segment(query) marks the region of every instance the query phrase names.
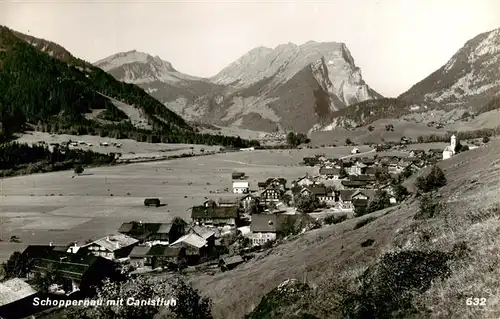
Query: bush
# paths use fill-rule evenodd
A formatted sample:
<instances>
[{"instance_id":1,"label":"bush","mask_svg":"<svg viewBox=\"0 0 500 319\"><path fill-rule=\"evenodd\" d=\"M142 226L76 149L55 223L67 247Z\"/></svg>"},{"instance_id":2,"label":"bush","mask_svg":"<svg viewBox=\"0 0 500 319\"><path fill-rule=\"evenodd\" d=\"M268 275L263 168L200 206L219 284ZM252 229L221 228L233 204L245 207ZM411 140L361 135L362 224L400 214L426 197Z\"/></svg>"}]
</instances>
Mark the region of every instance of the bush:
<instances>
[{"instance_id":1,"label":"bush","mask_svg":"<svg viewBox=\"0 0 500 319\"><path fill-rule=\"evenodd\" d=\"M447 180L443 171L438 166L434 165L430 173L426 176L421 176L417 178L416 185L417 189L422 192L425 193L439 189L447 184Z\"/></svg>"},{"instance_id":2,"label":"bush","mask_svg":"<svg viewBox=\"0 0 500 319\"><path fill-rule=\"evenodd\" d=\"M412 301L415 292L422 293L429 289L435 279L448 277L451 273L448 264L452 257L450 253L435 251L427 252L416 250L393 252L384 254L378 262L369 268L355 280L361 283L355 290L344 293L343 301L339 303L343 318L403 318L415 313Z\"/></svg>"},{"instance_id":3,"label":"bush","mask_svg":"<svg viewBox=\"0 0 500 319\"><path fill-rule=\"evenodd\" d=\"M338 216L332 215L328 215L324 220L326 225L336 224L340 223L346 220L347 219L347 215L342 215Z\"/></svg>"},{"instance_id":4,"label":"bush","mask_svg":"<svg viewBox=\"0 0 500 319\"><path fill-rule=\"evenodd\" d=\"M367 218L366 218L357 222L354 227L353 230L358 229L372 222L378 218L373 216L372 216Z\"/></svg>"},{"instance_id":5,"label":"bush","mask_svg":"<svg viewBox=\"0 0 500 319\"><path fill-rule=\"evenodd\" d=\"M249 314L244 319L260 319L285 318L290 318L290 313L282 313L287 311L289 306L298 302L312 289L307 285L299 282L296 280L289 280L284 282L264 296L256 308ZM308 314L301 314L303 315L296 318L315 318Z\"/></svg>"},{"instance_id":6,"label":"bush","mask_svg":"<svg viewBox=\"0 0 500 319\"><path fill-rule=\"evenodd\" d=\"M482 143L488 143L490 140L491 139L487 136L485 136L482 141L484 142Z\"/></svg>"},{"instance_id":7,"label":"bush","mask_svg":"<svg viewBox=\"0 0 500 319\"><path fill-rule=\"evenodd\" d=\"M84 169L81 165L79 165L75 167L74 172L75 174L79 175L83 173Z\"/></svg>"},{"instance_id":8,"label":"bush","mask_svg":"<svg viewBox=\"0 0 500 319\"><path fill-rule=\"evenodd\" d=\"M419 210L416 215L415 213L414 219L425 219L432 218L439 214L439 213L443 207L441 203L433 197L429 195L424 195L420 200Z\"/></svg>"}]
</instances>

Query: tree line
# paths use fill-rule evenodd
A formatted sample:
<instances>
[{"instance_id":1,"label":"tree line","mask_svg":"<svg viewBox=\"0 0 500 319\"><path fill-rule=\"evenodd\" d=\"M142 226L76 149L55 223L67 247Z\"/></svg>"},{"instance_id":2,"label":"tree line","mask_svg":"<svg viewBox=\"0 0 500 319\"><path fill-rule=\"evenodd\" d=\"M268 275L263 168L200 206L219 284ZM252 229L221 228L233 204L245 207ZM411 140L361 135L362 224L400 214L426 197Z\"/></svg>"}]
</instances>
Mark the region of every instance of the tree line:
<instances>
[{"instance_id":1,"label":"tree line","mask_svg":"<svg viewBox=\"0 0 500 319\"><path fill-rule=\"evenodd\" d=\"M87 166L97 166L113 164L115 161L115 153L105 154L94 152L89 150L69 149L66 147L55 147L51 151L47 145L36 144L30 145L26 143L10 142L0 144L0 176L11 176L24 173L27 174L72 169L80 165Z\"/></svg>"}]
</instances>

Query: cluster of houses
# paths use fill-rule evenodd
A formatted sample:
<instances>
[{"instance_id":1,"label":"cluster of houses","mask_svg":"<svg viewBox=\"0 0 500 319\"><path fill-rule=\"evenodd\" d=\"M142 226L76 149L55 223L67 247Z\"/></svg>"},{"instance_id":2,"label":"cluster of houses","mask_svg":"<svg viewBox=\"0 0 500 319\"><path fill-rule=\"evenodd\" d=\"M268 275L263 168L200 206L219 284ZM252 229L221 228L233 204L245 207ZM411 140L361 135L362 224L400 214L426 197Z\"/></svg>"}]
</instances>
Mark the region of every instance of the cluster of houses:
<instances>
[{"instance_id":1,"label":"cluster of houses","mask_svg":"<svg viewBox=\"0 0 500 319\"><path fill-rule=\"evenodd\" d=\"M53 292L65 295L88 290L98 282L115 274L118 265L130 265L132 273L142 269L175 268L180 264L195 265L214 258L219 259L219 267L225 271L245 262L245 256L235 255L221 258L217 252L227 234L238 234L246 239L246 245L258 248L288 235L290 226L305 216L314 219L314 210L307 213L300 211L295 207L301 197L311 198L320 203L322 211L347 213L355 211L356 207L367 206L374 198L377 190L383 189L391 196L390 200L393 205L397 202L391 188L391 183L382 181L380 175L395 177L406 170L412 173L441 158L440 152L410 151L409 157L388 156L360 157L336 159L319 156L303 158L304 164L317 167L317 173L300 177L290 182L281 177L272 177L257 183L255 189L251 189L249 180L244 172L232 172L231 179L233 196L229 198L209 199L191 208L191 222L154 223L137 221L123 222L115 234L91 241L81 246L71 244L67 246L47 245L29 245L21 255L33 262L27 279L33 278L50 270L58 270L64 279L64 285L54 285Z\"/></svg>"}]
</instances>

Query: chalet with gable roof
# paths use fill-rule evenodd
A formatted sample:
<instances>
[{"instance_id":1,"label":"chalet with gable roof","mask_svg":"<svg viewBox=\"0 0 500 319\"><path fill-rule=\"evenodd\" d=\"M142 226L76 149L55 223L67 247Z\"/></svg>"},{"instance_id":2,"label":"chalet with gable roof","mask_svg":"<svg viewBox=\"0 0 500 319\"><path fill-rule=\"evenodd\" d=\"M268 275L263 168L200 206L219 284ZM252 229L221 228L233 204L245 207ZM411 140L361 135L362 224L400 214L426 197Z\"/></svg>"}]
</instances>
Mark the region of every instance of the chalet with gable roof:
<instances>
[{"instance_id":1,"label":"chalet with gable roof","mask_svg":"<svg viewBox=\"0 0 500 319\"><path fill-rule=\"evenodd\" d=\"M306 175L292 182L292 187L301 186L307 186L315 184L315 180L307 174Z\"/></svg>"},{"instance_id":2,"label":"chalet with gable roof","mask_svg":"<svg viewBox=\"0 0 500 319\"><path fill-rule=\"evenodd\" d=\"M266 188L270 187L279 189L283 192L287 191L286 190L286 186L287 182L286 179L282 178L270 178L266 180Z\"/></svg>"},{"instance_id":3,"label":"chalet with gable roof","mask_svg":"<svg viewBox=\"0 0 500 319\"><path fill-rule=\"evenodd\" d=\"M335 180L339 179L340 173L340 168L334 167L328 167L324 166L319 169L319 174L329 179L333 179Z\"/></svg>"},{"instance_id":4,"label":"chalet with gable roof","mask_svg":"<svg viewBox=\"0 0 500 319\"><path fill-rule=\"evenodd\" d=\"M325 187L321 185L313 185L311 186L305 186L300 188L296 188L293 190L295 199L299 196L311 196L328 205L333 205L335 202L335 192L329 190Z\"/></svg>"},{"instance_id":5,"label":"chalet with gable roof","mask_svg":"<svg viewBox=\"0 0 500 319\"><path fill-rule=\"evenodd\" d=\"M217 206L220 207L238 207L240 204L240 198L219 198L219 199L217 202Z\"/></svg>"},{"instance_id":6,"label":"chalet with gable roof","mask_svg":"<svg viewBox=\"0 0 500 319\"><path fill-rule=\"evenodd\" d=\"M61 282L54 282L54 284L61 284L65 293L70 293L79 290L89 294L93 292L95 287L101 286L102 282L105 278L116 279L120 277L119 273L115 269L114 263L108 259L92 255L76 254L53 250L48 252L43 250L33 261L33 266L28 275L28 279L34 278L37 273L42 275L50 269L58 271L61 275Z\"/></svg>"},{"instance_id":7,"label":"chalet with gable roof","mask_svg":"<svg viewBox=\"0 0 500 319\"><path fill-rule=\"evenodd\" d=\"M136 239L142 242L164 242L167 244L176 240L176 232L172 230L173 225L170 223L149 223L137 222L134 221L130 222L126 222L121 225L118 231L120 233Z\"/></svg>"},{"instance_id":8,"label":"chalet with gable roof","mask_svg":"<svg viewBox=\"0 0 500 319\"><path fill-rule=\"evenodd\" d=\"M253 214L250 227L252 233L249 236L253 246L260 246L264 244L269 241L273 241L279 238L284 230L287 224L295 222L297 215L273 214Z\"/></svg>"},{"instance_id":9,"label":"chalet with gable roof","mask_svg":"<svg viewBox=\"0 0 500 319\"><path fill-rule=\"evenodd\" d=\"M123 234L116 234L114 235L109 235L100 239L94 241L80 247L79 253L91 254L96 256L105 258L110 260L114 260L128 257L134 246L136 246L140 241L136 239Z\"/></svg>"},{"instance_id":10,"label":"chalet with gable roof","mask_svg":"<svg viewBox=\"0 0 500 319\"><path fill-rule=\"evenodd\" d=\"M175 264L180 253L180 248L177 248L164 245L156 245L152 246L138 246L134 247L134 248L129 256L131 262L134 266L139 268L146 267L150 267L154 269L166 264L170 263Z\"/></svg>"},{"instance_id":11,"label":"chalet with gable roof","mask_svg":"<svg viewBox=\"0 0 500 319\"><path fill-rule=\"evenodd\" d=\"M266 189L261 192L259 196L261 205L268 205L272 203L278 203L281 199L283 197L284 191L280 188L269 186Z\"/></svg>"},{"instance_id":12,"label":"chalet with gable roof","mask_svg":"<svg viewBox=\"0 0 500 319\"><path fill-rule=\"evenodd\" d=\"M194 206L192 209L191 219L196 223L214 226L225 226L227 225L235 227L239 221L239 207L235 206L225 207L216 207Z\"/></svg>"},{"instance_id":13,"label":"chalet with gable roof","mask_svg":"<svg viewBox=\"0 0 500 319\"><path fill-rule=\"evenodd\" d=\"M249 191L249 183L248 181L238 180L234 180L232 183L233 193L236 194L247 194Z\"/></svg>"},{"instance_id":14,"label":"chalet with gable roof","mask_svg":"<svg viewBox=\"0 0 500 319\"><path fill-rule=\"evenodd\" d=\"M338 193L338 199L339 207L342 209L351 209L353 208L352 201L352 195L356 193L356 190L339 190Z\"/></svg>"},{"instance_id":15,"label":"chalet with gable roof","mask_svg":"<svg viewBox=\"0 0 500 319\"><path fill-rule=\"evenodd\" d=\"M253 194L247 194L240 199L241 207L242 205L243 209L247 209L252 205L259 205L260 199L259 197Z\"/></svg>"},{"instance_id":16,"label":"chalet with gable roof","mask_svg":"<svg viewBox=\"0 0 500 319\"><path fill-rule=\"evenodd\" d=\"M215 245L215 239L217 235L215 231L209 228L203 227L198 225L194 225L188 229L187 234L195 234L206 240L209 247L214 247Z\"/></svg>"},{"instance_id":17,"label":"chalet with gable roof","mask_svg":"<svg viewBox=\"0 0 500 319\"><path fill-rule=\"evenodd\" d=\"M201 259L205 258L210 252L212 248L207 240L200 236L196 234L191 232L183 236L176 241L170 245L170 247L179 248L179 257L185 259L190 264L194 264L198 263Z\"/></svg>"}]
</instances>

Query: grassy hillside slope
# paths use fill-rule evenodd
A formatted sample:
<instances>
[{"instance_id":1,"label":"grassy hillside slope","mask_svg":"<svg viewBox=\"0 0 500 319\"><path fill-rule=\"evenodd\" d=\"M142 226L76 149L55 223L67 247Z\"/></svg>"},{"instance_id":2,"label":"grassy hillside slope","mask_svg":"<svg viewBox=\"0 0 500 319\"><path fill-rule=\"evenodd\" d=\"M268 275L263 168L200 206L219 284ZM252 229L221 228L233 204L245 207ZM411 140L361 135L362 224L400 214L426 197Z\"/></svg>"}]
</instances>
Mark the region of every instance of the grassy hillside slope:
<instances>
[{"instance_id":1,"label":"grassy hillside slope","mask_svg":"<svg viewBox=\"0 0 500 319\"><path fill-rule=\"evenodd\" d=\"M431 285L417 292L404 290L401 295L409 296L415 311L414 317L472 317L498 317L500 313L500 273L498 247L500 247L498 196L500 185L500 143L494 142L486 147L465 152L439 164L446 174L449 183L437 192L444 206L436 217L424 220L414 220L414 216L419 210L419 198L410 198L399 206L310 232L298 238L273 248L266 257L256 259L231 271L211 276L203 276L194 280L199 287L214 300L214 315L218 318L242 318L258 305L262 297L286 279L295 278L301 281L305 278L312 289L294 302L275 306L273 318L295 318L294 314L305 313L312 314L320 318L346 318L345 310L349 300L345 296L360 291L360 281L371 273L380 274L380 269L387 260L380 257L387 252L406 252L410 255L426 257L421 261L410 263L408 267L434 261L432 256L445 255L445 261L437 264L446 266L447 274L433 280ZM392 264L395 268L381 281L401 285L395 275L405 266L404 262ZM479 307L466 306L466 297L487 297L487 305ZM466 252L457 258L447 259L448 254L457 251L457 247ZM366 219L374 216L378 218L357 229L359 219ZM370 239L374 241L371 246L362 247L362 243ZM417 176L413 176L405 183L410 187ZM360 318L353 313L347 317Z\"/></svg>"}]
</instances>

